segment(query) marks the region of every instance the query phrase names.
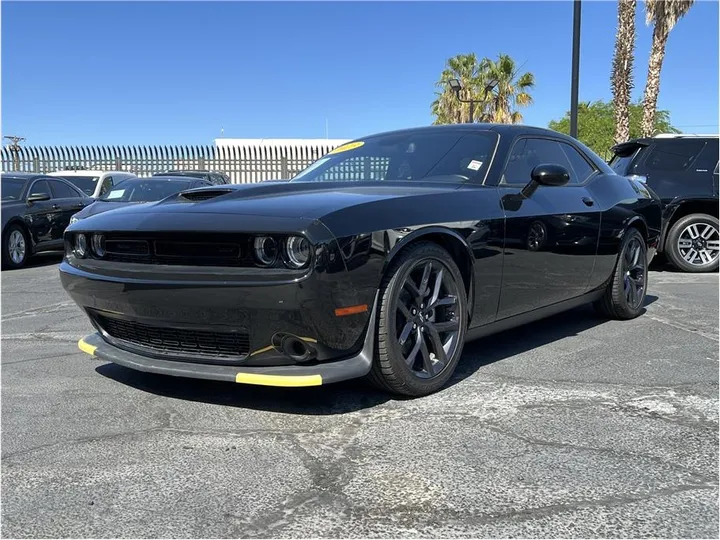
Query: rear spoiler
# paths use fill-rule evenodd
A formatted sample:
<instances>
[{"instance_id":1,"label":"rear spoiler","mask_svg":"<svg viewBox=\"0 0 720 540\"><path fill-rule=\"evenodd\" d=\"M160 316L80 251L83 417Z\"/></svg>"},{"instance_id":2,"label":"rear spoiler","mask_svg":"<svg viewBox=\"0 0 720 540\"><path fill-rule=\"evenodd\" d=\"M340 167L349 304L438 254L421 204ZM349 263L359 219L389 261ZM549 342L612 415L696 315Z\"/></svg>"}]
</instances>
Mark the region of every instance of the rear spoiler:
<instances>
[{"instance_id":1,"label":"rear spoiler","mask_svg":"<svg viewBox=\"0 0 720 540\"><path fill-rule=\"evenodd\" d=\"M634 140L621 143L613 146L610 149L614 154L623 157L628 156L634 153L638 148L645 147L649 146L649 141L639 140Z\"/></svg>"}]
</instances>

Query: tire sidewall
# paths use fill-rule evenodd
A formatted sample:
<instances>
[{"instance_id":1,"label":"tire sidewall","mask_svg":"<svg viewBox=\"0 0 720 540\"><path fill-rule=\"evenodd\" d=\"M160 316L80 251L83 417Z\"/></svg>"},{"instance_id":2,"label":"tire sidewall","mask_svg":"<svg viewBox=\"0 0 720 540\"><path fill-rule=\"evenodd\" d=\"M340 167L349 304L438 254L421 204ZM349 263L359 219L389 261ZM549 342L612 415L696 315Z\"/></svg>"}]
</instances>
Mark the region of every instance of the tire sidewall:
<instances>
[{"instance_id":1,"label":"tire sidewall","mask_svg":"<svg viewBox=\"0 0 720 540\"><path fill-rule=\"evenodd\" d=\"M435 248L428 246L423 246L415 251L398 267L388 285L383 300L386 304L386 311L388 320L385 326L389 343L388 356L394 372L401 377L403 382L414 394L423 395L431 393L443 387L452 376L462 355L468 318L467 300L462 275L449 254L441 248ZM458 305L456 311L460 318L460 327L457 338L458 344L455 352L448 364L440 374L428 380L424 380L417 377L406 363L400 351L400 347L397 341L398 330L396 325L395 316L399 294L406 279L412 270L421 261L431 261L442 266L445 271L449 271L456 284L458 292Z\"/></svg>"},{"instance_id":2,"label":"tire sidewall","mask_svg":"<svg viewBox=\"0 0 720 540\"><path fill-rule=\"evenodd\" d=\"M631 228L626 233L624 237L616 270L620 294L617 300L623 310L628 316L633 317L640 315L643 311L647 294L648 282L647 245L645 239L641 233L635 228ZM644 284L643 298L638 307L634 308L628 304L624 288L623 262L629 244L632 239L636 239L640 241L641 249L641 256L645 260L643 280Z\"/></svg>"},{"instance_id":3,"label":"tire sidewall","mask_svg":"<svg viewBox=\"0 0 720 540\"><path fill-rule=\"evenodd\" d=\"M28 236L21 226L14 224L12 224L7 227L2 236L2 259L3 267L11 269L15 269L23 267L27 262L29 254L29 245ZM19 231L23 236L25 243L25 254L23 259L20 263L16 263L11 259L9 251L9 242L10 236L13 231Z\"/></svg>"},{"instance_id":4,"label":"tire sidewall","mask_svg":"<svg viewBox=\"0 0 720 540\"><path fill-rule=\"evenodd\" d=\"M709 263L702 265L694 265L687 262L681 255L677 244L681 234L688 226L694 223L712 225L715 229L720 231L719 221L715 217L705 214L691 214L681 218L672 226L667 238L665 251L669 260L675 267L684 272L693 273L708 272L716 270L720 261L720 257Z\"/></svg>"}]
</instances>

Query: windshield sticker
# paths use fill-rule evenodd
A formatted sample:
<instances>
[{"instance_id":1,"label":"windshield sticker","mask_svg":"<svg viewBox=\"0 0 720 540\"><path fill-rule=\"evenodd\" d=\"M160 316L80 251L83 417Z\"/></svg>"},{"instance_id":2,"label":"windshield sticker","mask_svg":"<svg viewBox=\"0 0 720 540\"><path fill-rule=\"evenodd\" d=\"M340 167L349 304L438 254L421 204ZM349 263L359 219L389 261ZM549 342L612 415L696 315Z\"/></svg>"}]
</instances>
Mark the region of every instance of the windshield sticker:
<instances>
[{"instance_id":1,"label":"windshield sticker","mask_svg":"<svg viewBox=\"0 0 720 540\"><path fill-rule=\"evenodd\" d=\"M347 143L349 144L342 145L329 152L329 154L335 154L355 149L360 147L364 145L364 141L356 141L358 142Z\"/></svg>"},{"instance_id":2,"label":"windshield sticker","mask_svg":"<svg viewBox=\"0 0 720 540\"><path fill-rule=\"evenodd\" d=\"M116 190L109 193L106 198L108 200L121 198L125 191L124 189L122 190Z\"/></svg>"},{"instance_id":3,"label":"windshield sticker","mask_svg":"<svg viewBox=\"0 0 720 540\"><path fill-rule=\"evenodd\" d=\"M483 163L482 161L474 160L473 160L468 164L467 168L476 171L480 169Z\"/></svg>"}]
</instances>

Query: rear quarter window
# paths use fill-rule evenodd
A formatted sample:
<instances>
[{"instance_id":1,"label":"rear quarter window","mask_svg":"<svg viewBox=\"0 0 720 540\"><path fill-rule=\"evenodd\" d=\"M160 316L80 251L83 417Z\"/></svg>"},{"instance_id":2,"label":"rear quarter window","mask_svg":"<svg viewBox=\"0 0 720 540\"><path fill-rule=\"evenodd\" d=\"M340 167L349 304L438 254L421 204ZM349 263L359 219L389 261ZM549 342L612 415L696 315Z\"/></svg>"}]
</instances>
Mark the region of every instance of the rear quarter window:
<instances>
[{"instance_id":1,"label":"rear quarter window","mask_svg":"<svg viewBox=\"0 0 720 540\"><path fill-rule=\"evenodd\" d=\"M705 141L687 140L678 140L671 143L660 144L656 144L647 155L644 164L646 170L651 171L676 172L685 171L692 165L705 145Z\"/></svg>"}]
</instances>

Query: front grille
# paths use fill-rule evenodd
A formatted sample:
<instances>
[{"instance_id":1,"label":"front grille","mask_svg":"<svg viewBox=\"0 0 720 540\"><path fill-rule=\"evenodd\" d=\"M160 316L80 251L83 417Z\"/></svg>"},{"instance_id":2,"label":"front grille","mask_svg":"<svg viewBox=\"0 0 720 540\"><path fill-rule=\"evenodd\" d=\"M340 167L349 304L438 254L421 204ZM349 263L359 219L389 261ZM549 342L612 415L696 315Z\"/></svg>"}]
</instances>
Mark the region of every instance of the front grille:
<instances>
[{"instance_id":1,"label":"front grille","mask_svg":"<svg viewBox=\"0 0 720 540\"><path fill-rule=\"evenodd\" d=\"M93 318L100 329L112 338L133 345L156 352L164 356L189 357L203 357L233 359L238 360L243 358L249 353L249 337L247 333L241 332L225 332L170 328L154 326L94 313Z\"/></svg>"},{"instance_id":2,"label":"front grille","mask_svg":"<svg viewBox=\"0 0 720 540\"><path fill-rule=\"evenodd\" d=\"M243 234L209 233L107 233L105 237L105 253L102 259L107 261L164 265L201 266L237 267L255 267L251 247L251 237Z\"/></svg>"}]
</instances>

